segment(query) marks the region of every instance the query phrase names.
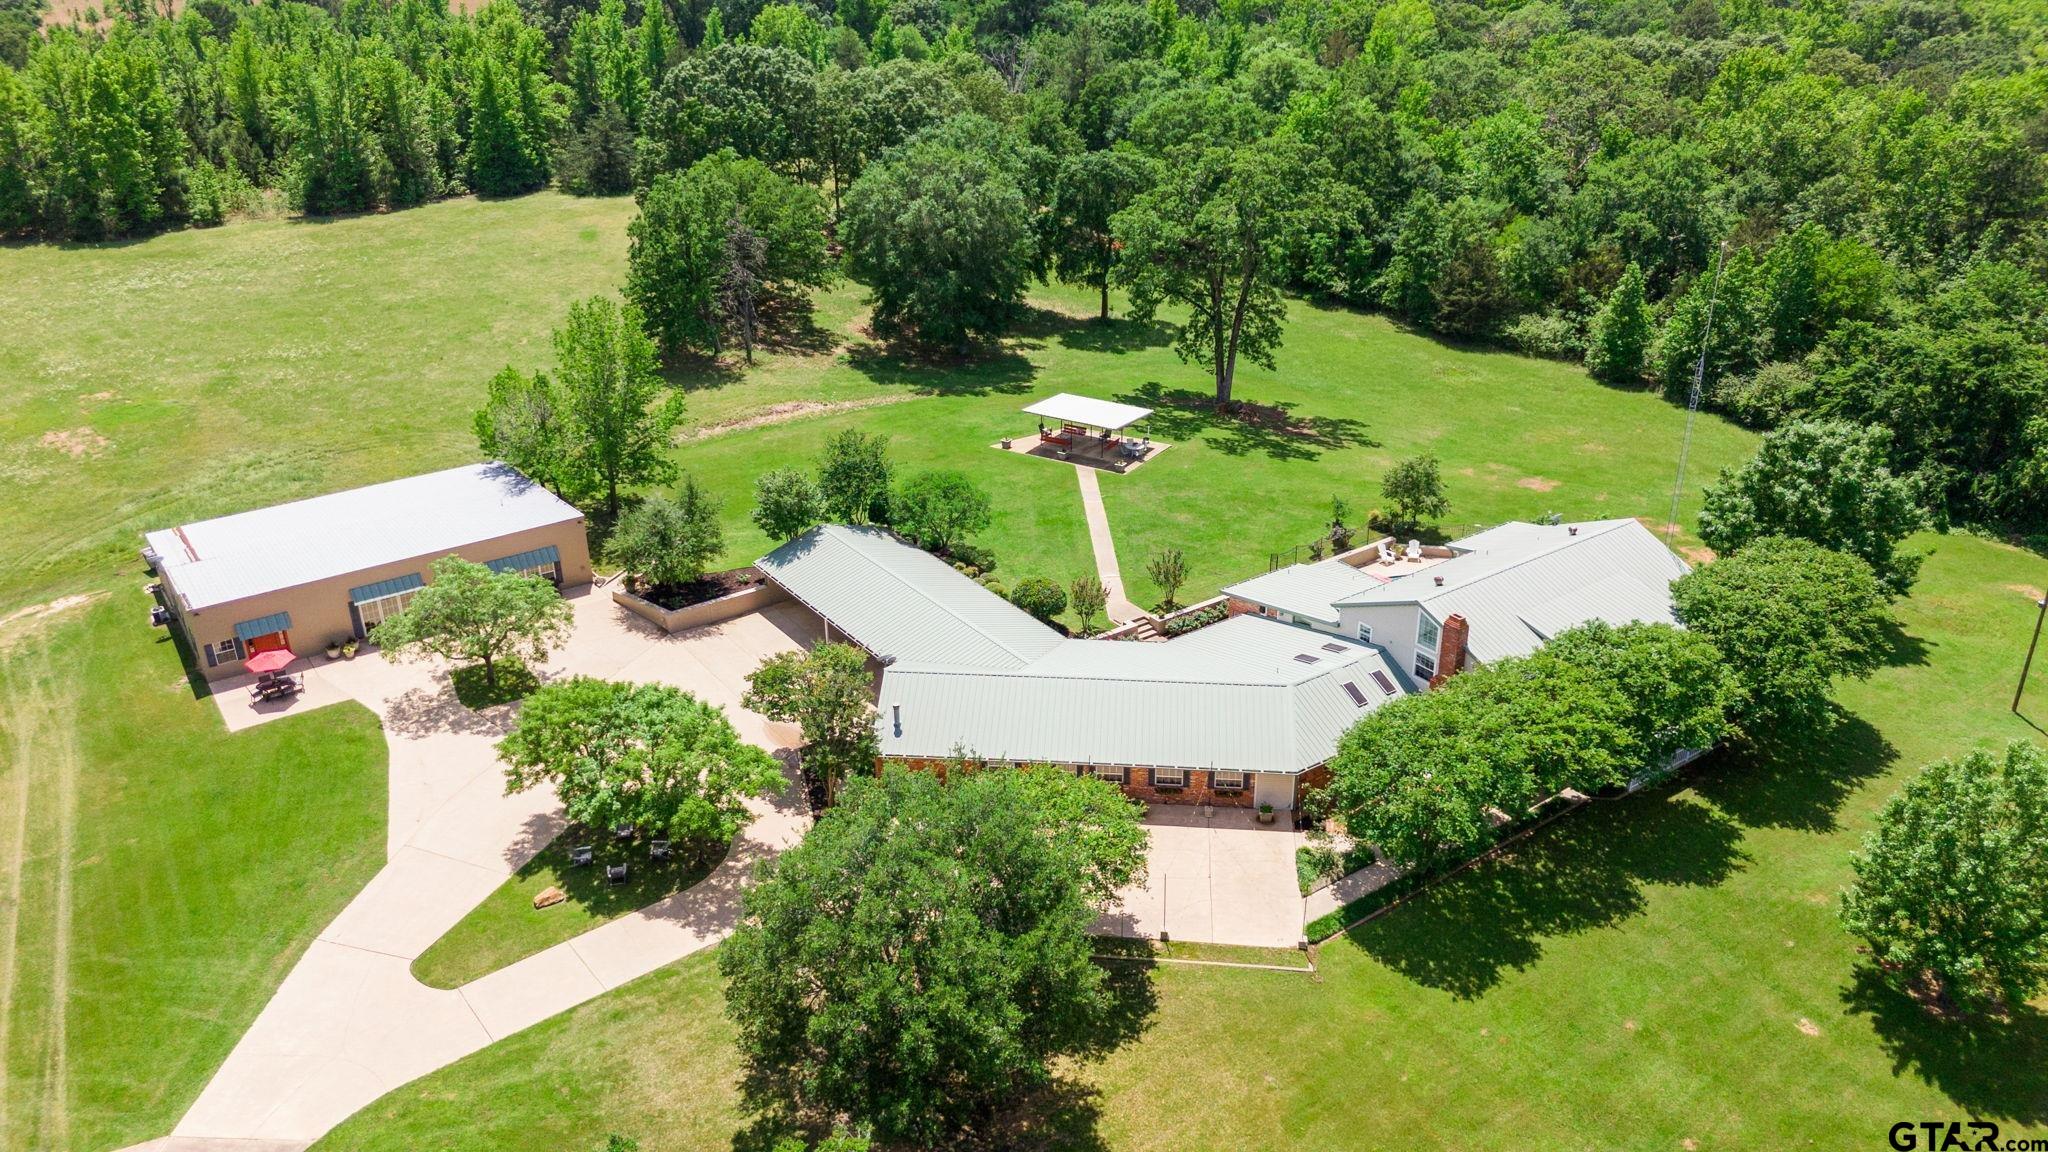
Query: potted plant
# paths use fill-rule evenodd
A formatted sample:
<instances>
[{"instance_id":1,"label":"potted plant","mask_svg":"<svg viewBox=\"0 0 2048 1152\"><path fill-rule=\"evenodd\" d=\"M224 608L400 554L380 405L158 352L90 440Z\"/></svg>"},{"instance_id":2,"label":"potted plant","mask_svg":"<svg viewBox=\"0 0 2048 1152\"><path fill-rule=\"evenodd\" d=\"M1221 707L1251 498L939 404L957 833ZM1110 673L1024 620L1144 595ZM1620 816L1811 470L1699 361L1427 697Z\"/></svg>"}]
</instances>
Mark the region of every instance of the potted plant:
<instances>
[{"instance_id":1,"label":"potted plant","mask_svg":"<svg viewBox=\"0 0 2048 1152\"><path fill-rule=\"evenodd\" d=\"M356 654L358 647L358 642L353 639L349 639L341 644L340 649L342 657L346 660L352 660Z\"/></svg>"},{"instance_id":2,"label":"potted plant","mask_svg":"<svg viewBox=\"0 0 2048 1152\"><path fill-rule=\"evenodd\" d=\"M1008 437L1003 437L1000 442L1002 449L1006 451L1011 450L1012 446L1012 439Z\"/></svg>"},{"instance_id":3,"label":"potted plant","mask_svg":"<svg viewBox=\"0 0 2048 1152\"><path fill-rule=\"evenodd\" d=\"M1257 809L1257 821L1261 824L1273 824L1275 817L1274 807L1269 803L1260 803Z\"/></svg>"},{"instance_id":4,"label":"potted plant","mask_svg":"<svg viewBox=\"0 0 2048 1152\"><path fill-rule=\"evenodd\" d=\"M339 658L341 653L341 642L338 640L331 640L326 646L325 654L327 659L331 661Z\"/></svg>"}]
</instances>

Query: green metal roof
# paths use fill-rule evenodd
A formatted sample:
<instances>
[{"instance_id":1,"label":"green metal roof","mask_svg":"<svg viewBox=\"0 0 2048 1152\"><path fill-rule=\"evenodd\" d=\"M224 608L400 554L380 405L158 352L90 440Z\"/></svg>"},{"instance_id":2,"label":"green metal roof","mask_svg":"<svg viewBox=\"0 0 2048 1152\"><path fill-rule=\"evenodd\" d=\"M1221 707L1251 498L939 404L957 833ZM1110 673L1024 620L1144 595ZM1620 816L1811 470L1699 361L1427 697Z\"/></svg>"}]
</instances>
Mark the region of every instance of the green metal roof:
<instances>
[{"instance_id":1,"label":"green metal roof","mask_svg":"<svg viewBox=\"0 0 2048 1152\"><path fill-rule=\"evenodd\" d=\"M352 588L349 594L351 604L358 604L400 594L423 586L425 582L419 573L410 573L405 575Z\"/></svg>"},{"instance_id":2,"label":"green metal roof","mask_svg":"<svg viewBox=\"0 0 2048 1152\"><path fill-rule=\"evenodd\" d=\"M1062 645L1061 635L929 553L904 542L881 528L823 525L776 549L756 563L777 584L878 658L973 668L1017 668Z\"/></svg>"},{"instance_id":3,"label":"green metal roof","mask_svg":"<svg viewBox=\"0 0 2048 1152\"><path fill-rule=\"evenodd\" d=\"M547 545L540 548L485 562L492 571L501 573L560 562L559 549L554 545Z\"/></svg>"},{"instance_id":4,"label":"green metal roof","mask_svg":"<svg viewBox=\"0 0 2048 1152\"><path fill-rule=\"evenodd\" d=\"M288 631L291 626L290 613L281 611L234 624L234 632L238 640L246 643L254 638L282 631Z\"/></svg>"}]
</instances>

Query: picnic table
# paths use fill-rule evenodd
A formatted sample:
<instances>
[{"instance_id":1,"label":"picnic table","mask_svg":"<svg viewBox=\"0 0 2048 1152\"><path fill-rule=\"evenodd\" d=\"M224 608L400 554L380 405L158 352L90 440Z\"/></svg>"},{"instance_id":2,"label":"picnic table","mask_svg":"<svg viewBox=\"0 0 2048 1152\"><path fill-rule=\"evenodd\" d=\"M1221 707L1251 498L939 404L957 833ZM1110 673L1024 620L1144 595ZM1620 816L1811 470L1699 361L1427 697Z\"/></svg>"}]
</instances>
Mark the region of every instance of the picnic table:
<instances>
[{"instance_id":1,"label":"picnic table","mask_svg":"<svg viewBox=\"0 0 2048 1152\"><path fill-rule=\"evenodd\" d=\"M303 690L303 685L294 677L287 675L267 675L260 678L251 688L251 698L260 701L273 700L297 694Z\"/></svg>"}]
</instances>

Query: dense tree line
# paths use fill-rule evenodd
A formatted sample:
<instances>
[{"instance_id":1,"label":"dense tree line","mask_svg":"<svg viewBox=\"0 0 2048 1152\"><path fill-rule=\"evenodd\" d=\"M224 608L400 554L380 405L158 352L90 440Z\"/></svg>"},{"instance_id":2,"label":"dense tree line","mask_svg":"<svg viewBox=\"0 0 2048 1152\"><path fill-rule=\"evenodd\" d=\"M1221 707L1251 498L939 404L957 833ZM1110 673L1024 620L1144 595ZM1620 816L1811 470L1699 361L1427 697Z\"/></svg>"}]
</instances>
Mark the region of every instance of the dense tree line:
<instances>
[{"instance_id":1,"label":"dense tree line","mask_svg":"<svg viewBox=\"0 0 2048 1152\"><path fill-rule=\"evenodd\" d=\"M1703 404L1761 428L1813 417L1882 427L1889 463L1940 521L1994 521L2039 528L2048 512L2048 67L2039 62L2048 22L2038 6L1981 0L1761 4L1745 0L1545 0L1483 7L1458 0L793 0L501 0L469 16L434 0L198 2L169 19L133 3L105 29L19 35L26 0L5 0L0 67L0 230L90 237L221 218L260 186L311 212L394 208L462 190L504 195L554 182L575 193L635 192L659 209L726 214L669 226L697 280L670 316L642 302L665 348L751 346L759 289L803 288L823 275L811 248L785 283L749 190L769 195L773 223L814 223L813 211L736 160L819 195L850 272L874 292L878 334L956 348L1007 329L1033 277L1128 291L1133 314L1167 319L1182 357L1209 370L1218 401L1230 401L1237 362L1277 363L1289 298L1300 293L1389 312L1420 329L1584 360L1602 378L1686 398L1700 369ZM705 161L724 163L723 191L674 183Z\"/></svg>"}]
</instances>

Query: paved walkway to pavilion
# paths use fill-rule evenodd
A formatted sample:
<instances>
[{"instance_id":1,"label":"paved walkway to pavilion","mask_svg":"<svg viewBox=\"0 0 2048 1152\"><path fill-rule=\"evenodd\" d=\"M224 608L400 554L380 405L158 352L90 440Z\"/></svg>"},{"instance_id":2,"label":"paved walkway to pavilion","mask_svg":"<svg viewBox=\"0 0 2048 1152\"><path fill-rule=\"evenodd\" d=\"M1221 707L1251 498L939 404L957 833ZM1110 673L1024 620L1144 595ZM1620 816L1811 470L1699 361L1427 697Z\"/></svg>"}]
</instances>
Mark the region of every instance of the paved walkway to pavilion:
<instances>
[{"instance_id":1,"label":"paved walkway to pavilion","mask_svg":"<svg viewBox=\"0 0 2048 1152\"><path fill-rule=\"evenodd\" d=\"M1104 507L1095 469L1076 463L1075 468L1078 479L1093 553L1100 581L1108 594L1105 612L1114 623L1121 624L1135 620L1146 613L1126 597L1110 528Z\"/></svg>"},{"instance_id":2,"label":"paved walkway to pavilion","mask_svg":"<svg viewBox=\"0 0 2048 1152\"><path fill-rule=\"evenodd\" d=\"M475 713L454 701L444 670L368 656L345 662L307 662L308 691L295 708L255 710L234 681L213 698L232 728L265 722L320 701L358 699L381 715L390 755L388 863L318 936L169 1137L140 1147L156 1152L289 1152L304 1148L376 1097L501 1038L724 938L737 920L739 893L755 862L796 842L810 822L794 787L772 800L749 803L756 817L706 881L454 990L429 989L411 976L411 962L562 830L559 801L548 787L506 797L493 743L510 724L514 705ZM605 589L571 592L577 622L572 640L542 674L581 674L676 685L724 708L743 738L777 753L795 746L798 734L739 707L745 676L764 656L817 642L820 622L794 602L672 637L616 606Z\"/></svg>"}]
</instances>

